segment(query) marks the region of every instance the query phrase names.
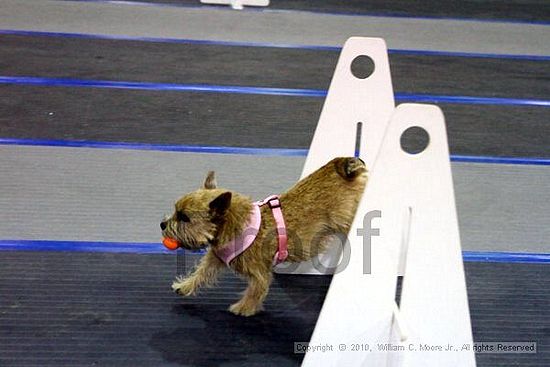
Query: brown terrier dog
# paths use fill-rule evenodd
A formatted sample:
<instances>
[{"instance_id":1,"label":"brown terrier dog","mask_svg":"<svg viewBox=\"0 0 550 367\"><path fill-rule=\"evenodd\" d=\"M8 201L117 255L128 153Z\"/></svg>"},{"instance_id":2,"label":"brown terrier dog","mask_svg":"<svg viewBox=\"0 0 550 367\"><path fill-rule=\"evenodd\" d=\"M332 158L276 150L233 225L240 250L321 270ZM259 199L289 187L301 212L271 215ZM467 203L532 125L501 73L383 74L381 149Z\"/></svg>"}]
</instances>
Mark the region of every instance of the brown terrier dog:
<instances>
[{"instance_id":1,"label":"brown terrier dog","mask_svg":"<svg viewBox=\"0 0 550 367\"><path fill-rule=\"evenodd\" d=\"M288 262L299 262L307 260L325 250L327 240L332 236L339 233L347 234L367 181L367 170L363 162L357 158L336 158L299 182L287 192L281 195L280 200L288 235ZM210 171L202 188L179 199L175 205L175 212L160 224L164 237L174 239L185 249L199 249L209 246L207 253L203 256L195 270L186 278L178 277L171 286L173 290L183 296L194 295L200 286L209 286L215 283L218 273L227 266L216 254L215 250L237 237L245 230L253 205L249 198L238 193L216 188L214 173ZM255 240L251 246L229 263L230 268L247 278L248 286L241 300L230 306L229 310L237 315L250 316L260 311L272 279L272 260L278 248L275 220L268 206L261 206L261 224Z\"/></svg>"}]
</instances>

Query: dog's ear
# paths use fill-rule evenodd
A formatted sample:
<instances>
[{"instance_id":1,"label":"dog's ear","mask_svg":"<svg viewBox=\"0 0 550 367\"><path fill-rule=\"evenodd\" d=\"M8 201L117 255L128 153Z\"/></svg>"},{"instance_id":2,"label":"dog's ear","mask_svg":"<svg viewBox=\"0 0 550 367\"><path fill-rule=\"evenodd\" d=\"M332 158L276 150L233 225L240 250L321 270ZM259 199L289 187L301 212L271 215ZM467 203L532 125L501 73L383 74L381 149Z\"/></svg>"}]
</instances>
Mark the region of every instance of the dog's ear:
<instances>
[{"instance_id":1,"label":"dog's ear","mask_svg":"<svg viewBox=\"0 0 550 367\"><path fill-rule=\"evenodd\" d=\"M215 172L213 171L209 171L203 184L203 188L206 189L215 189L217 186L215 175Z\"/></svg>"},{"instance_id":2,"label":"dog's ear","mask_svg":"<svg viewBox=\"0 0 550 367\"><path fill-rule=\"evenodd\" d=\"M216 214L219 215L223 215L227 210L230 207L232 196L231 192L224 192L210 202L209 206L212 211Z\"/></svg>"}]
</instances>

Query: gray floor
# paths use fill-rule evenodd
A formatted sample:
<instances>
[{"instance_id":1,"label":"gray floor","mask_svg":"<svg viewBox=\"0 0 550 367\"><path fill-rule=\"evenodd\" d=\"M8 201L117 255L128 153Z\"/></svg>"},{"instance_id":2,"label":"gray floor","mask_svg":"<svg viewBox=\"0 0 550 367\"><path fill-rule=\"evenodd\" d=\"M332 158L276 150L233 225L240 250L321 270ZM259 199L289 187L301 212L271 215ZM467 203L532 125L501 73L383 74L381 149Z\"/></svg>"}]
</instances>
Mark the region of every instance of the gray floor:
<instances>
[{"instance_id":1,"label":"gray floor","mask_svg":"<svg viewBox=\"0 0 550 367\"><path fill-rule=\"evenodd\" d=\"M57 32L68 32L147 37L166 37L226 41L339 46L350 36L367 36L384 38L390 48L510 54L550 55L550 27L544 25L491 22L474 22L451 20L395 18L389 17L356 17L307 13L265 12L252 14L233 11L222 8L208 9L165 7L134 6L112 3L63 2L48 0L3 0L0 9L0 29L18 29Z\"/></svg>"},{"instance_id":2,"label":"gray floor","mask_svg":"<svg viewBox=\"0 0 550 367\"><path fill-rule=\"evenodd\" d=\"M289 351L293 341L309 338L330 277L277 276L266 304L266 312L245 321L226 312L227 305L238 296L243 284L232 276L223 277L219 287L196 298L180 300L167 289L176 269L174 256L96 253L0 251L0 366L72 365L299 365L301 357ZM0 0L0 29L140 37L160 37L286 45L340 46L349 35L384 37L392 49L544 56L538 61L502 59L410 59L396 68L402 92L436 93L548 99L550 25L491 21L333 15L305 11L233 11L223 8L160 7L126 3L37 0ZM0 145L0 240L43 240L141 242L159 242L159 222L180 195L199 186L207 170L217 170L220 184L258 198L285 190L297 180L305 158L297 157L183 153L140 150L73 148ZM204 94L41 87L0 85L0 137L135 142L141 143L305 148L309 143L323 99L317 98ZM463 250L550 253L550 213L549 166L452 163ZM538 354L476 354L478 366L549 366L548 264L467 263L465 267L474 341L537 341ZM247 55L244 49L223 59L226 48L209 48L204 57L221 59L211 63L179 58L177 49L147 43L148 52L131 51L107 41L82 51L65 47L62 39L54 46L35 39L0 45L10 57L0 57L0 76L24 75L43 76L170 81L178 67L161 65L181 60L196 65L189 79L198 83L239 84L239 61ZM443 104L453 154L550 159L549 107ZM287 48L276 50L254 49L255 60L243 80L263 86L262 60L269 59L272 70L289 69L268 85L319 88L329 79L331 57L309 64L303 53L295 59ZM206 47L187 48L188 56L206 51ZM149 53L155 54L155 64L143 65ZM298 63L315 68L301 74ZM410 66L418 67L410 79L406 72ZM433 79L425 83L415 82L417 76ZM430 89L440 73L438 89ZM189 82L181 73L176 82ZM93 55L95 63L84 63ZM208 73L210 67L223 72ZM79 66L70 65L80 57Z\"/></svg>"},{"instance_id":3,"label":"gray floor","mask_svg":"<svg viewBox=\"0 0 550 367\"><path fill-rule=\"evenodd\" d=\"M1 211L0 238L124 241L154 241L158 239L156 224L177 196L195 187L208 167L218 168L228 187L246 192L255 197L284 190L298 177L303 158L262 157L18 147L4 146L2 150L2 203L11 211ZM3 0L0 4L0 29L9 29L212 40L341 46L343 35L373 35L385 37L391 48L550 55L550 27L541 25L396 18L338 16L298 12L241 13L221 8L210 9L134 6L106 3ZM3 86L9 102L4 112L1 130L4 137L144 142L182 144L246 146L307 148L323 100L281 97L165 94L157 97L150 92L95 91L80 89ZM477 250L548 252L548 167L453 164L464 249ZM447 116L452 151L456 154L549 157L548 108L443 105ZM210 60L224 48L146 44L154 55L156 48L168 55L142 70L123 66L146 57L138 46L114 48L111 41L81 41L104 58L116 76L123 70L129 80L168 80L178 70L157 67L179 51L188 56L205 51L206 64L175 59L185 65L194 64L192 76L208 75L191 82L227 82L236 61L227 67ZM521 73L523 61L482 61L466 66L447 59L435 64L459 74L445 76L448 94L452 92L453 79L461 82L464 94L474 94L485 87L498 93L508 85L518 85L504 92L517 97L527 96L530 78L543 76L546 62L530 63L531 74ZM4 73L69 76L64 70L72 70L75 77L92 77L99 64L86 67L86 61L77 62L80 72L65 63L91 52L67 49L69 41L42 38L45 42L33 48L31 39L13 36L5 53L10 55ZM423 78L421 70L406 76L407 65L424 65L418 58L395 68L404 90L424 92L430 88L414 81ZM259 60L281 60L270 68L276 70L293 61L292 51L254 50ZM307 84L330 77L303 76L296 69L272 86L281 86L302 78ZM326 75L334 62L332 52L323 51L326 62L315 61L315 68ZM490 87L500 73L511 82ZM479 74L466 84L468 66ZM17 60L27 60L28 71L15 67ZM308 51L297 59L304 63L315 54ZM539 81L539 98L546 95L547 86ZM252 81L263 77L252 69L247 71ZM179 120L180 103L188 117ZM273 140L271 130L287 138ZM215 78L204 70L220 70ZM279 52L279 58L261 52ZM492 73L487 83L477 82ZM48 48L48 42L65 42ZM26 226L20 225L20 218L26 218ZM254 181L244 180L250 174Z\"/></svg>"},{"instance_id":4,"label":"gray floor","mask_svg":"<svg viewBox=\"0 0 550 367\"><path fill-rule=\"evenodd\" d=\"M160 91L6 85L0 85L0 93L6 96L0 101L0 134L7 138L32 139L53 139L193 145L305 149L309 147L324 102L324 98L312 97L278 96ZM451 153L463 155L532 158L548 158L550 151L550 108L533 106L468 105L442 103L441 107L446 117Z\"/></svg>"},{"instance_id":5,"label":"gray floor","mask_svg":"<svg viewBox=\"0 0 550 367\"><path fill-rule=\"evenodd\" d=\"M219 93L84 88L1 84L0 89L5 96L0 102L0 136L8 138L71 139L136 142L140 143L308 148L323 102L323 97L306 97ZM147 42L93 38L89 39L48 36L2 34L0 38L0 66L4 75L11 77L40 77L116 81L248 86L279 88L311 88L324 90L328 87L338 56L337 51L159 42ZM550 94L550 85L546 81L550 62L538 60L391 53L390 58L394 88L398 96L406 93L413 103L419 94L458 95L520 99L543 99ZM522 105L508 105L439 103L446 115L452 154L527 157L546 157L550 150L550 108Z\"/></svg>"},{"instance_id":6,"label":"gray floor","mask_svg":"<svg viewBox=\"0 0 550 367\"><path fill-rule=\"evenodd\" d=\"M3 76L38 76L46 78L83 78L95 80L148 82L176 84L200 84L324 90L328 89L339 55L339 49L325 50L237 46L167 42L149 42L93 38L74 38L36 35L4 34L0 34L0 64ZM550 94L550 83L543 76L549 72L549 63L536 60L416 54L391 52L389 56L393 86L396 93L475 96L530 99L547 99Z\"/></svg>"},{"instance_id":7,"label":"gray floor","mask_svg":"<svg viewBox=\"0 0 550 367\"><path fill-rule=\"evenodd\" d=\"M269 9L334 13L339 14L367 15L371 14L378 15L388 15L414 17L442 17L487 20L516 21L531 21L547 23L550 19L550 11L545 0L513 0L487 1L465 0L458 2L454 0L440 0L436 2L427 1L393 0L349 0L345 1L337 0L270 0ZM176 6L197 6L197 1L193 0L137 0L137 2L162 4Z\"/></svg>"},{"instance_id":8,"label":"gray floor","mask_svg":"<svg viewBox=\"0 0 550 367\"><path fill-rule=\"evenodd\" d=\"M167 255L139 255L133 254L0 252L0 281L0 365L5 366L131 366L249 366L276 367L299 366L304 355L293 353L293 342L309 341L331 277L276 276L265 304L265 312L251 318L236 317L225 310L238 299L245 282L228 273L223 274L217 287L200 293L197 297L183 299L168 291L167 286L175 273L175 257ZM524 354L510 353L489 353L476 355L478 367L511 366L547 367L550 359L548 332L549 319L544 317L550 297L548 292L540 291L549 287L548 266L543 264L509 264L465 263L465 269L469 292L473 334L476 341L491 341L500 340L537 342L537 353Z\"/></svg>"},{"instance_id":9,"label":"gray floor","mask_svg":"<svg viewBox=\"0 0 550 367\"><path fill-rule=\"evenodd\" d=\"M187 192L198 188L208 170L217 170L219 186L239 191L256 199L288 189L300 175L304 157L274 157L240 156L220 154L185 154L174 152L162 152L69 148L0 146L0 206L9 209L0 211L0 238L130 242L154 242L159 240L158 223L163 215L170 213L177 198ZM545 166L522 166L512 165L452 163L463 250L483 251L547 252L550 235L548 204L550 195L547 185L550 179L550 170ZM22 226L21 218L26 218Z\"/></svg>"}]
</instances>

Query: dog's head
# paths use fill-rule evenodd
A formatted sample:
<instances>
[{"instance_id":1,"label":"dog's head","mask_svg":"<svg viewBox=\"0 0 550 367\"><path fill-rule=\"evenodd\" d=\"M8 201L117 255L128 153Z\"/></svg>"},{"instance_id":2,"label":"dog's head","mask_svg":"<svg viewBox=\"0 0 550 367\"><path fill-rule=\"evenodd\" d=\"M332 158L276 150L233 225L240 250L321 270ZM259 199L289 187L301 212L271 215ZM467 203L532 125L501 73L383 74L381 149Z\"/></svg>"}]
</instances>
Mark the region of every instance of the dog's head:
<instances>
[{"instance_id":1,"label":"dog's head","mask_svg":"<svg viewBox=\"0 0 550 367\"><path fill-rule=\"evenodd\" d=\"M175 208L173 214L164 218L160 225L163 237L173 239L177 241L181 247L193 250L200 249L215 243L219 227L223 224L225 215L231 204L232 196L232 192L216 188L215 172L209 172L205 180L202 188L186 195L179 199L175 204Z\"/></svg>"}]
</instances>

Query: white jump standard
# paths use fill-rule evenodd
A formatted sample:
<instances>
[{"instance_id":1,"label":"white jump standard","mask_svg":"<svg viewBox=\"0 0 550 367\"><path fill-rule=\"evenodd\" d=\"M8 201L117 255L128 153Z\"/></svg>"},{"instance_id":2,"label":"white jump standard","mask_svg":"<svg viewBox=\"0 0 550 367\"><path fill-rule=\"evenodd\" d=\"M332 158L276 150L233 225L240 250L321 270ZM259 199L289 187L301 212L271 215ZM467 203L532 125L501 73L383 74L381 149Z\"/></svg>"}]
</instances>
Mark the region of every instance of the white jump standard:
<instances>
[{"instance_id":1,"label":"white jump standard","mask_svg":"<svg viewBox=\"0 0 550 367\"><path fill-rule=\"evenodd\" d=\"M370 178L355 217L344 251L333 251L322 262L341 265L332 268L334 275L310 342L310 346L330 344L334 347L332 351L306 353L302 367L330 366L475 367L475 360L457 217L444 116L437 106L404 103L395 109L386 47L383 40L353 37L347 41L342 51L302 174L306 175L335 156L351 156L359 146L359 154L370 170ZM414 126L428 133L429 142L419 154L411 154L403 150L401 140L403 133ZM352 64L366 55L374 62L374 71L362 75L352 72ZM319 271L311 261L303 264L293 273L324 274L331 271ZM395 302L397 275L404 276L399 307ZM360 142L356 145L358 121L363 123ZM279 272L291 272L282 263Z\"/></svg>"}]
</instances>

